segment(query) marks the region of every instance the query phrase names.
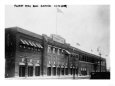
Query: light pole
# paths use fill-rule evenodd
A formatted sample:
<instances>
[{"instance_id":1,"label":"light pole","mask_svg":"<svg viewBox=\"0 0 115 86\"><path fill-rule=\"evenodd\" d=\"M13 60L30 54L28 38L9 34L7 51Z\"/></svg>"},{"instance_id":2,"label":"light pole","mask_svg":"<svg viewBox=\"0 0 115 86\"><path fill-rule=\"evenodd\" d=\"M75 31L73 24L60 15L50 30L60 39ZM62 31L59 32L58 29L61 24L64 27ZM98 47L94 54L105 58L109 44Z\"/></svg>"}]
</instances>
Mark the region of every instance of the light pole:
<instances>
[{"instance_id":1,"label":"light pole","mask_svg":"<svg viewBox=\"0 0 115 86\"><path fill-rule=\"evenodd\" d=\"M102 56L101 51L98 47L97 49L97 50L99 54L100 58L99 62L100 60L99 64L100 62L100 73L101 71L101 54Z\"/></svg>"}]
</instances>

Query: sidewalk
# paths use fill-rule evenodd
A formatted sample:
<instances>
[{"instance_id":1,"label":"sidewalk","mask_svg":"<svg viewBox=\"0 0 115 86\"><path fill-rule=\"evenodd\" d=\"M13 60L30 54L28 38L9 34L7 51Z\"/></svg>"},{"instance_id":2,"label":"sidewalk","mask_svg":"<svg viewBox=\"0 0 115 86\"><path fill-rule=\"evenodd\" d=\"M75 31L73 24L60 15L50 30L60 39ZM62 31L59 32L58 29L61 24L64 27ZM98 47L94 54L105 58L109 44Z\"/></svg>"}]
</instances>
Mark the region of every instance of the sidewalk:
<instances>
[{"instance_id":1,"label":"sidewalk","mask_svg":"<svg viewBox=\"0 0 115 86\"><path fill-rule=\"evenodd\" d=\"M20 79L23 80L21 79L27 80L25 79L29 80L33 80L42 79L40 80L45 79L73 79L73 75L66 75L68 76L65 75L63 76L39 76L35 77L37 76L33 77L20 77L8 78L9 79ZM88 75L86 76L75 76L75 79L90 79L90 76Z\"/></svg>"}]
</instances>

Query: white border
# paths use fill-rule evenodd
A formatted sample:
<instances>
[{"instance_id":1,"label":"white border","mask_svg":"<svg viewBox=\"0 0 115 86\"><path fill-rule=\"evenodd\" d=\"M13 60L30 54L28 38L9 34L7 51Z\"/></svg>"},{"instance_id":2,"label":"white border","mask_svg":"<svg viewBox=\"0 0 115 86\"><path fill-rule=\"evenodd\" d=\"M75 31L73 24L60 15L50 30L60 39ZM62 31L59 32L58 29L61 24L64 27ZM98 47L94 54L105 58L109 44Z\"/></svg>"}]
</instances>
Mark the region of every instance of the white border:
<instances>
[{"instance_id":1,"label":"white border","mask_svg":"<svg viewBox=\"0 0 115 86\"><path fill-rule=\"evenodd\" d=\"M102 86L100 85L107 86L114 86L115 84L114 85L115 69L114 65L115 57L115 53L114 55L115 49L114 51L115 45L115 29L114 31L115 27L115 3L114 5L115 1L113 0L62 0L64 1L60 0L48 0L50 1L42 0L14 0L16 1L12 0L2 0L1 4L0 5L0 83L1 81L0 85L2 86L15 85L21 86L22 85L31 86L35 85L36 86L40 85L45 86L55 85L58 86L66 85L67 86L78 86L76 85L84 86L88 85L88 86L92 85L90 86ZM5 5L8 4L13 4L11 5L18 4L59 4L76 5L99 5L110 4L111 6L111 20L110 25L111 23L110 31L111 35L110 33L111 40L110 38L110 56L111 62L110 62L112 74L112 79L110 80L105 80L107 81L103 80L66 80L68 81L64 80L30 80L32 81L28 80L7 80L4 78L5 66L4 61L5 63L4 56L4 35L5 19Z\"/></svg>"}]
</instances>

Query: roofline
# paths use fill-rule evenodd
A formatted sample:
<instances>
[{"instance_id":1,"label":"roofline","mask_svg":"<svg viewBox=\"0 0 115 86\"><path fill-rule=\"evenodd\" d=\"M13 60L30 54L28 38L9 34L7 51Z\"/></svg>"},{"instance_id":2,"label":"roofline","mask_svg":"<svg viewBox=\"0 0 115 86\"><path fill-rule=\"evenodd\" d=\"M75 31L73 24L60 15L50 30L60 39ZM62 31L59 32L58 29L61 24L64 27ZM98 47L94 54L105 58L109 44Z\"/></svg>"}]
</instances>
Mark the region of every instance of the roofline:
<instances>
[{"instance_id":1,"label":"roofline","mask_svg":"<svg viewBox=\"0 0 115 86\"><path fill-rule=\"evenodd\" d=\"M42 39L42 36L30 31L23 29L19 27L15 26L15 27L4 28L6 29L8 29L15 30L17 32L19 32L33 37L37 38Z\"/></svg>"}]
</instances>

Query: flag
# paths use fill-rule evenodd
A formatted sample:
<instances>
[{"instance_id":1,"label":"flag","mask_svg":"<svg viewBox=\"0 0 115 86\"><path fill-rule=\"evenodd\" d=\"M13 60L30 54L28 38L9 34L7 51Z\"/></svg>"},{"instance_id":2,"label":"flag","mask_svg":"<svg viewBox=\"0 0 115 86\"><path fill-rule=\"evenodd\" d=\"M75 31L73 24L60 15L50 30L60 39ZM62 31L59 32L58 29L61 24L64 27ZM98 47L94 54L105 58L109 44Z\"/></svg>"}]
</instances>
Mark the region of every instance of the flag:
<instances>
[{"instance_id":1,"label":"flag","mask_svg":"<svg viewBox=\"0 0 115 86\"><path fill-rule=\"evenodd\" d=\"M58 8L57 9L57 13L63 13L63 11Z\"/></svg>"},{"instance_id":2,"label":"flag","mask_svg":"<svg viewBox=\"0 0 115 86\"><path fill-rule=\"evenodd\" d=\"M81 45L79 43L75 43L79 46Z\"/></svg>"}]
</instances>

